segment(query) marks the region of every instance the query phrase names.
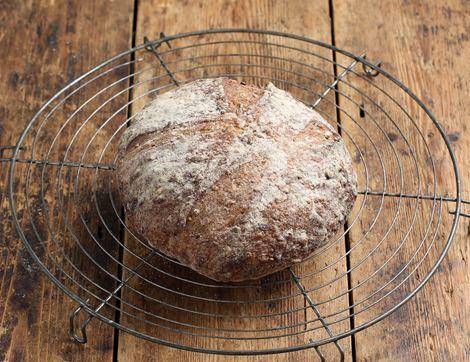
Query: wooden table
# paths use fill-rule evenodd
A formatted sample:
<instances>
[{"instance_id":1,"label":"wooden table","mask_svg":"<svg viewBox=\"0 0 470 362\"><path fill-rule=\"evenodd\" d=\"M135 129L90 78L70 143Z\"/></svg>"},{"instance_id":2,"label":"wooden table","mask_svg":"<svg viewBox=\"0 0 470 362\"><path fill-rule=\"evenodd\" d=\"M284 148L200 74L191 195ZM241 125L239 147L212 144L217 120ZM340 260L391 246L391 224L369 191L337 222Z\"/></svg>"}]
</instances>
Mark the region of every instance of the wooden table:
<instances>
[{"instance_id":1,"label":"wooden table","mask_svg":"<svg viewBox=\"0 0 470 362\"><path fill-rule=\"evenodd\" d=\"M0 5L0 145L13 145L24 126L41 104L67 83L108 56L130 48L135 34L136 43L141 43L144 34L155 39L161 31L171 34L206 28L244 27L275 30L298 34L332 43L358 54L366 49L370 59L381 58L385 69L396 76L412 89L431 109L449 134L461 168L464 196L470 198L469 178L470 142L468 138L470 79L470 2L457 0L439 1L419 1L325 0L309 2L299 0L281 1L186 0L42 1L25 1L3 0ZM32 262L9 222L9 207L6 189L6 167L0 163L0 240L2 249L0 261L0 360L18 361L27 360L54 361L88 360L105 361L157 360L161 361L186 360L270 360L274 357L223 357L179 351L140 340L93 320L88 345L73 344L67 336L68 314L75 304L55 287ZM347 360L392 361L468 361L470 348L469 331L469 257L470 225L468 220L462 220L453 245L438 272L417 296L399 311L401 318L389 318L344 342ZM319 357L312 350L275 356L275 360L314 360Z\"/></svg>"}]
</instances>

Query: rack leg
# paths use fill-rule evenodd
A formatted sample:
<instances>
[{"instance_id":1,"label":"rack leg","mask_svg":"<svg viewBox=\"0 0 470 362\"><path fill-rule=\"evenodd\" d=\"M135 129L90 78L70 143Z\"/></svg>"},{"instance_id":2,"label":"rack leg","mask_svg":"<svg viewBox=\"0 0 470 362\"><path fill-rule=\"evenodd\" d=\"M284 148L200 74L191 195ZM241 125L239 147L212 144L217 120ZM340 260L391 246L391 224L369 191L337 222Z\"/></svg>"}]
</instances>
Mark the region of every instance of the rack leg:
<instances>
[{"instance_id":1,"label":"rack leg","mask_svg":"<svg viewBox=\"0 0 470 362\"><path fill-rule=\"evenodd\" d=\"M319 97L311 106L312 109L315 109L331 90L335 88L339 82L351 72L358 62L357 60L353 60L346 69L344 69L342 73L340 73L330 85L328 85L324 91ZM363 62L362 64L364 73L368 76L375 77L380 73L373 69L368 68ZM375 64L379 68L381 63L379 59ZM362 53L361 57L366 59L366 55Z\"/></svg>"},{"instance_id":2,"label":"rack leg","mask_svg":"<svg viewBox=\"0 0 470 362\"><path fill-rule=\"evenodd\" d=\"M69 320L69 328L68 333L71 338L76 342L82 344L87 344L87 339L86 328L93 318L93 315L90 314L86 320L81 324L80 329L81 336L80 337L75 329L75 319L80 312L86 305L80 305L70 313ZM143 259L133 271L131 275L121 282L100 304L94 311L99 312L120 290L132 279L145 263L149 261L155 254L155 252L151 252L146 258ZM85 303L88 304L89 300Z\"/></svg>"},{"instance_id":3,"label":"rack leg","mask_svg":"<svg viewBox=\"0 0 470 362\"><path fill-rule=\"evenodd\" d=\"M156 46L152 44L149 39L145 35L144 37L144 43L146 44L145 49L153 54L157 59L175 85L178 86L180 85L178 81L176 79L174 75L169 69L167 65L164 61L163 59L157 51L157 49L161 44L161 43ZM165 38L165 35L162 31L160 34L160 38ZM170 45L169 41L165 41L167 45L171 48L171 43Z\"/></svg>"},{"instance_id":4,"label":"rack leg","mask_svg":"<svg viewBox=\"0 0 470 362\"><path fill-rule=\"evenodd\" d=\"M327 332L330 337L335 337L331 330L328 324L321 315L317 307L312 300L306 291L305 287L302 284L297 276L290 267L289 270L292 279L301 292L307 302L313 310L320 321L322 325ZM344 351L341 345L337 341L333 342L337 349L340 355L340 361L344 361L345 356ZM314 347L319 355L321 360L325 362L325 357L320 351L318 347ZM312 344L314 342L311 340Z\"/></svg>"}]
</instances>

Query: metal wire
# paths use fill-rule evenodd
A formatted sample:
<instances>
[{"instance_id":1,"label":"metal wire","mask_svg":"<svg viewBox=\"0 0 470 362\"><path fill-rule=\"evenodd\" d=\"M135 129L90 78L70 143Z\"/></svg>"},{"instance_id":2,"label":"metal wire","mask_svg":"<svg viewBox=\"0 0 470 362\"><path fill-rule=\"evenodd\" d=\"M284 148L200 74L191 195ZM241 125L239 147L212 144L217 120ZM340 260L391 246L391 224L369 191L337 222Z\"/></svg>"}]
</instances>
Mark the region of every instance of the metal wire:
<instances>
[{"instance_id":1,"label":"metal wire","mask_svg":"<svg viewBox=\"0 0 470 362\"><path fill-rule=\"evenodd\" d=\"M427 282L442 260L454 236L461 211L460 181L457 164L449 140L432 114L410 90L376 64L330 45L295 35L259 30L227 30L221 29L161 37L113 57L78 78L51 98L31 120L15 146L1 147L14 152L10 158L0 154L0 162L10 162L9 191L13 220L28 250L44 271L64 292L80 304L71 314L69 334L78 342L86 343L86 328L94 317L141 338L179 348L209 353L242 354L274 353L313 348L324 358L319 346L333 341L342 359L345 353L338 341L381 320L404 304ZM356 163L361 182L356 208L343 232L296 267L256 282L218 283L192 273L180 263L152 249L128 228L113 183L117 143L121 134L142 108L154 96L196 79L227 76L263 84L269 81L289 90L295 97L313 107L339 129ZM446 193L448 187L437 180L434 158L422 129L435 131L447 152L447 160L451 165L456 188ZM75 319L82 310L89 315L80 327L82 336L77 335ZM332 52L345 58L346 65L333 61ZM445 202L454 208L449 214L442 211ZM349 247L343 242L346 235L354 242ZM333 66L341 70L336 78L332 73ZM22 201L25 205L25 214L17 209ZM164 42L170 47L165 50L159 48ZM354 296L352 305L347 302L348 296ZM342 103L335 102L334 92ZM265 341L273 341L269 348Z\"/></svg>"}]
</instances>

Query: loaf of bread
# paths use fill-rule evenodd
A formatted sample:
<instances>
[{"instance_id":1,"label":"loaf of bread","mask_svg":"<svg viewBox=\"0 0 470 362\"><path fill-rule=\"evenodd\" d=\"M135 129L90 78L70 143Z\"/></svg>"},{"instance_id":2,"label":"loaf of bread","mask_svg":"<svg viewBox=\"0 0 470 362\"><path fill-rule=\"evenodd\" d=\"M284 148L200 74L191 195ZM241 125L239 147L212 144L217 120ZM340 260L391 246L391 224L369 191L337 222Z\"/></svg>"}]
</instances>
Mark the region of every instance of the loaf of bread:
<instances>
[{"instance_id":1,"label":"loaf of bread","mask_svg":"<svg viewBox=\"0 0 470 362\"><path fill-rule=\"evenodd\" d=\"M316 112L272 84L268 84L264 89L225 78L195 81L160 95L141 111L123 135L119 146L116 179L131 230L146 239L151 246L203 275L218 281L239 281L258 278L285 268L306 258L316 249L326 243L342 226L351 210L356 197L356 178L349 155L339 134Z\"/></svg>"}]
</instances>

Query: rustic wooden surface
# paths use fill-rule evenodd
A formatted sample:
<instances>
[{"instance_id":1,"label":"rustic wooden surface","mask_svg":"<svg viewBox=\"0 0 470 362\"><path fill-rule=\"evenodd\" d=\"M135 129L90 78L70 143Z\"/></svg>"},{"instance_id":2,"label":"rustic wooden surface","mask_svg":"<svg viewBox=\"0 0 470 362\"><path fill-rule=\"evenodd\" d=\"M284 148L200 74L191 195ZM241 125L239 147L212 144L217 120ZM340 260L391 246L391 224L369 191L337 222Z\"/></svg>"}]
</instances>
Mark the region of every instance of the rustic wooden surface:
<instances>
[{"instance_id":1,"label":"rustic wooden surface","mask_svg":"<svg viewBox=\"0 0 470 362\"><path fill-rule=\"evenodd\" d=\"M375 2L354 0L340 1L322 1L307 5L304 1L213 1L117 0L109 2L5 1L0 2L0 65L0 145L13 144L23 127L40 104L66 83L110 54L126 49L131 45L133 20L138 44L143 36L156 37L160 31L171 34L204 28L231 27L267 28L304 35L328 42L332 40L330 11L334 16L335 45L355 52L367 51L370 58L381 57L386 69L409 85L428 105L450 134L461 168L464 191L468 191L470 145L467 136L470 68L467 59L470 55L469 36L470 4L456 0L444 2L387 1L380 5L379 12ZM72 344L66 335L67 317L74 304L49 282L32 263L9 223L9 208L5 189L6 165L0 163L0 239L2 250L0 262L0 310L2 314L0 330L0 360L124 360L250 360L246 358L207 356L154 345L121 332L116 347L112 328L94 320L89 331L89 342L85 347ZM399 311L400 317L390 318L356 335L354 349L350 348L350 340L342 341L348 360L466 360L470 348L468 336L469 267L468 262L469 223L463 220L452 247L440 270L419 295ZM318 360L314 350L276 356L276 360ZM333 352L326 346L325 353L333 359ZM261 357L256 360L269 360L274 357ZM181 21L181 14L190 14Z\"/></svg>"}]
</instances>

